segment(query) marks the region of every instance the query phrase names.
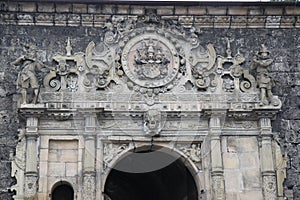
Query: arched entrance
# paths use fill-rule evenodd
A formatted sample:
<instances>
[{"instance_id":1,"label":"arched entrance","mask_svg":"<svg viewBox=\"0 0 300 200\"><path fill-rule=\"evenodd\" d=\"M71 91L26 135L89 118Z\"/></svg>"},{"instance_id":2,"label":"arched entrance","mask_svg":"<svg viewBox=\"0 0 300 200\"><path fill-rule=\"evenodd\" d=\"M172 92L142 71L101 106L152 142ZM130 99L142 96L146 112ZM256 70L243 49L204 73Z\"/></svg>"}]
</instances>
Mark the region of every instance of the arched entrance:
<instances>
[{"instance_id":1,"label":"arched entrance","mask_svg":"<svg viewBox=\"0 0 300 200\"><path fill-rule=\"evenodd\" d=\"M55 185L53 190L51 194L51 200L73 200L74 198L74 191L71 185L67 183L63 182L60 183Z\"/></svg>"},{"instance_id":2,"label":"arched entrance","mask_svg":"<svg viewBox=\"0 0 300 200\"><path fill-rule=\"evenodd\" d=\"M110 197L111 200L186 200L197 200L198 196L197 187L194 179L190 171L186 166L184 158L178 155L172 155L158 147L155 148L141 149L129 152L122 158L117 163L110 172L106 180L104 191L106 195Z\"/></svg>"}]
</instances>

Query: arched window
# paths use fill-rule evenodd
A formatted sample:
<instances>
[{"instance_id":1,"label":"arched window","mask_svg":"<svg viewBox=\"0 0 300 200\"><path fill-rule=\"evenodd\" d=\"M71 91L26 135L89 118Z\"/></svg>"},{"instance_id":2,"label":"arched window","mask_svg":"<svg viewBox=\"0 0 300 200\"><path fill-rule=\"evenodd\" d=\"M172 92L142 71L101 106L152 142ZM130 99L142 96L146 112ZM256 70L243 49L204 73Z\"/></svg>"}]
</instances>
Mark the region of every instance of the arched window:
<instances>
[{"instance_id":1,"label":"arched window","mask_svg":"<svg viewBox=\"0 0 300 200\"><path fill-rule=\"evenodd\" d=\"M61 182L55 185L51 195L51 200L73 200L74 198L74 191L71 185L65 182Z\"/></svg>"}]
</instances>

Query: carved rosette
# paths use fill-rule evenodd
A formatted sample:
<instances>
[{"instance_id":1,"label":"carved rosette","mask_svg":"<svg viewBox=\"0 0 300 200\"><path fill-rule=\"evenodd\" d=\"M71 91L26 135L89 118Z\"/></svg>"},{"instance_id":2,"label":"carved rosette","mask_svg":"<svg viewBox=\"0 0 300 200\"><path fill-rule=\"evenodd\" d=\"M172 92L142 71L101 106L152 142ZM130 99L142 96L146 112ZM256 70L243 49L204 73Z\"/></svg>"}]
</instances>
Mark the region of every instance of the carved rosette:
<instances>
[{"instance_id":1,"label":"carved rosette","mask_svg":"<svg viewBox=\"0 0 300 200\"><path fill-rule=\"evenodd\" d=\"M269 200L276 200L277 198L277 196L276 191L277 191L276 187L276 183L275 176L263 176L263 185L264 199Z\"/></svg>"}]
</instances>

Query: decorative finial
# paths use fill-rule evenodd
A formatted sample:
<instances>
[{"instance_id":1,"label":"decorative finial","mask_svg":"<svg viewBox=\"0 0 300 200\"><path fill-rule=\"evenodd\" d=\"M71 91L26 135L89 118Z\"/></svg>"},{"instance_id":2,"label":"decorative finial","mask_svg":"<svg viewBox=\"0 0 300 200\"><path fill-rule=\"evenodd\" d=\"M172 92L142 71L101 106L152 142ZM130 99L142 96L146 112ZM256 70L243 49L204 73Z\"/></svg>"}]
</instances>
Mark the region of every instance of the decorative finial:
<instances>
[{"instance_id":1,"label":"decorative finial","mask_svg":"<svg viewBox=\"0 0 300 200\"><path fill-rule=\"evenodd\" d=\"M227 42L227 47L226 51L227 55L227 58L231 59L232 58L232 54L230 42L234 41L233 40L233 39L226 38Z\"/></svg>"},{"instance_id":2,"label":"decorative finial","mask_svg":"<svg viewBox=\"0 0 300 200\"><path fill-rule=\"evenodd\" d=\"M71 48L70 38L68 37L66 49L67 53L67 56L71 56L72 46Z\"/></svg>"}]
</instances>

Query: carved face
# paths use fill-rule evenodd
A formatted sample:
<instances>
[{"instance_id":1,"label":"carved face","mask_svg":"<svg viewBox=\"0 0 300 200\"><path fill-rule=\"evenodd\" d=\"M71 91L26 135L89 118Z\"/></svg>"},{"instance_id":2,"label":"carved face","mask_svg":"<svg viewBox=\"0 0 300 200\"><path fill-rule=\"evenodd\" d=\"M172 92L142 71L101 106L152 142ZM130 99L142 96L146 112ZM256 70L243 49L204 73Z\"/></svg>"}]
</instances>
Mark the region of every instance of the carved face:
<instances>
[{"instance_id":1,"label":"carved face","mask_svg":"<svg viewBox=\"0 0 300 200\"><path fill-rule=\"evenodd\" d=\"M145 117L145 121L146 125L148 128L148 129L153 130L158 129L160 126L161 117L159 111L157 110L149 110Z\"/></svg>"},{"instance_id":2,"label":"carved face","mask_svg":"<svg viewBox=\"0 0 300 200\"><path fill-rule=\"evenodd\" d=\"M160 116L158 111L156 110L149 110L146 121L149 129L153 129L158 128L160 120Z\"/></svg>"}]
</instances>

